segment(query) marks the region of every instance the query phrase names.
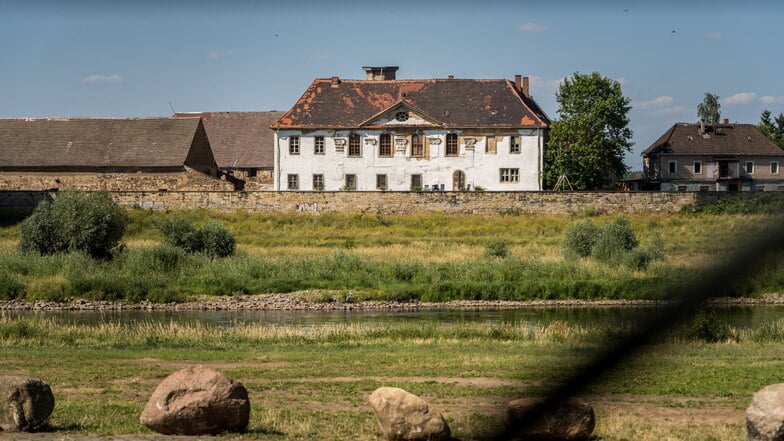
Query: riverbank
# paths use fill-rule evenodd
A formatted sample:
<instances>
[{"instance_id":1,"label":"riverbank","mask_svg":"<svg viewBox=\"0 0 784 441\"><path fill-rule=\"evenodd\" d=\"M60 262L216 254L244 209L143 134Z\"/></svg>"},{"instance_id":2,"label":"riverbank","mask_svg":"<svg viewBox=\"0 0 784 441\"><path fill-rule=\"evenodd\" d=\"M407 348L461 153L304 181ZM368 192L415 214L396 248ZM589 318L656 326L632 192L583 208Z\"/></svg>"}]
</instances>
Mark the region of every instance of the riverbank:
<instances>
[{"instance_id":1,"label":"riverbank","mask_svg":"<svg viewBox=\"0 0 784 441\"><path fill-rule=\"evenodd\" d=\"M510 309L533 308L621 307L641 307L661 305L664 301L642 300L585 300L477 301L461 300L442 302L425 302L416 300L404 301L354 301L352 293L345 294L333 291L321 290L309 290L282 294L267 294L218 297L203 297L196 300L177 303L169 303L110 301L97 301L81 299L68 299L62 302L13 300L0 302L0 311L143 311L343 311L401 311L457 309L462 310ZM733 306L784 305L784 296L777 294L771 294L758 298L719 298L711 300L711 304ZM314 301L315 297L322 301Z\"/></svg>"}]
</instances>

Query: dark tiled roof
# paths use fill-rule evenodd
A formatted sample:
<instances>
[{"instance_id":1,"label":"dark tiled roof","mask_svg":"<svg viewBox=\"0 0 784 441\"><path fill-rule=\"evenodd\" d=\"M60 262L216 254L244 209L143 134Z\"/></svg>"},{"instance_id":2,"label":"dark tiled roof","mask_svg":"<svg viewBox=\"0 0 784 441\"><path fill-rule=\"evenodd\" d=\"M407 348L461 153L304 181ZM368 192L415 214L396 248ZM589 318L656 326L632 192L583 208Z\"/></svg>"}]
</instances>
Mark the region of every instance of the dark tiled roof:
<instances>
[{"instance_id":1,"label":"dark tiled roof","mask_svg":"<svg viewBox=\"0 0 784 441\"><path fill-rule=\"evenodd\" d=\"M548 126L550 121L533 99L526 97L516 89L513 83L508 80L437 79L425 80L388 80L384 81L352 80L343 80L334 85L332 79L316 79L292 108L280 118L273 128L332 129L356 128L374 116L398 103L406 103L423 112L441 126L455 128L531 128Z\"/></svg>"},{"instance_id":2,"label":"dark tiled roof","mask_svg":"<svg viewBox=\"0 0 784 441\"><path fill-rule=\"evenodd\" d=\"M784 151L766 137L753 124L727 124L705 125L705 134L700 133L700 124L688 123L677 123L670 128L650 146L642 152L643 156L661 154L684 155L771 155L784 156Z\"/></svg>"},{"instance_id":3,"label":"dark tiled roof","mask_svg":"<svg viewBox=\"0 0 784 441\"><path fill-rule=\"evenodd\" d=\"M174 120L166 118L116 119L83 119L79 118L43 119L0 119L0 169L45 169L49 168L70 169L137 169L180 168L184 166L199 126L199 119L188 119Z\"/></svg>"},{"instance_id":4,"label":"dark tiled roof","mask_svg":"<svg viewBox=\"0 0 784 441\"><path fill-rule=\"evenodd\" d=\"M218 167L222 169L235 168L273 168L273 160L274 132L270 127L284 112L268 111L266 112L214 112L192 113L176 113L173 118L196 117L201 117Z\"/></svg>"}]
</instances>

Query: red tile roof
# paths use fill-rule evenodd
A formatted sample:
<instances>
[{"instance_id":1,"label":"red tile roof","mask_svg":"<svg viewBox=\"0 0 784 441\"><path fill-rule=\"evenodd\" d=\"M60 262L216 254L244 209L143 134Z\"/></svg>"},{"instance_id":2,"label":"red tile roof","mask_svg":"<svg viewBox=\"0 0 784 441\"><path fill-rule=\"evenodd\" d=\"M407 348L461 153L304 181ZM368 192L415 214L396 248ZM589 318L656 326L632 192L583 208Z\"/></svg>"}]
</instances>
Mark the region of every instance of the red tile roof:
<instances>
[{"instance_id":1,"label":"red tile roof","mask_svg":"<svg viewBox=\"0 0 784 441\"><path fill-rule=\"evenodd\" d=\"M315 80L293 107L271 127L285 129L356 129L381 112L399 103L404 103L418 109L440 126L450 128L529 128L548 127L550 120L533 99L524 95L508 80L441 79L421 80L341 80L325 78Z\"/></svg>"},{"instance_id":2,"label":"red tile roof","mask_svg":"<svg viewBox=\"0 0 784 441\"><path fill-rule=\"evenodd\" d=\"M264 112L220 112L178 113L174 114L173 118L201 118L216 161L219 168L223 169L238 168L272 168L274 160L273 155L274 133L269 127L284 113L276 111Z\"/></svg>"},{"instance_id":3,"label":"red tile roof","mask_svg":"<svg viewBox=\"0 0 784 441\"><path fill-rule=\"evenodd\" d=\"M705 133L700 133L700 123L676 123L644 151L643 156L660 154L681 155L767 155L784 156L784 151L766 137L753 124L729 124L705 125Z\"/></svg>"}]
</instances>

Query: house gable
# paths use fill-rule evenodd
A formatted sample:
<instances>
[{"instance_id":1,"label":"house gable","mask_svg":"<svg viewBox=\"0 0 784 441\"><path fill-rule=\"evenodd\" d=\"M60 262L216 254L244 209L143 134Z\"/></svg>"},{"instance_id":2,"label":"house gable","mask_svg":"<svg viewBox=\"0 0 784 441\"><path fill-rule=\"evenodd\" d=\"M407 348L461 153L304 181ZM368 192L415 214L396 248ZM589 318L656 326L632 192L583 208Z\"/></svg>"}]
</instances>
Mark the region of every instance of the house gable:
<instances>
[{"instance_id":1,"label":"house gable","mask_svg":"<svg viewBox=\"0 0 784 441\"><path fill-rule=\"evenodd\" d=\"M372 117L368 120L361 123L358 127L365 128L440 128L442 123L425 114L424 111L405 101L400 101Z\"/></svg>"}]
</instances>

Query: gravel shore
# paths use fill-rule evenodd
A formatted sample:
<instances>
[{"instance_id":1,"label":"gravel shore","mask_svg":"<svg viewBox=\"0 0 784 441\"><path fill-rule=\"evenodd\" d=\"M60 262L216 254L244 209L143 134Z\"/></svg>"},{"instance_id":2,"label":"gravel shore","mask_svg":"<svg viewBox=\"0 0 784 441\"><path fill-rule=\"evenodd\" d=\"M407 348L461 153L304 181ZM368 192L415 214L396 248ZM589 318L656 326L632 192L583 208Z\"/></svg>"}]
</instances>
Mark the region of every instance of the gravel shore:
<instances>
[{"instance_id":1,"label":"gravel shore","mask_svg":"<svg viewBox=\"0 0 784 441\"><path fill-rule=\"evenodd\" d=\"M337 301L337 294L321 291L302 291L284 294L268 294L202 298L195 301L162 304L144 301L138 303L99 301L76 299L62 302L13 300L0 302L0 311L205 311L294 310L309 311L384 310L408 311L413 310L455 309L471 310L480 309L513 309L529 307L635 307L659 305L661 302L647 300L546 300L521 301L470 301L464 300L434 303L417 301L354 301L352 295L341 295ZM742 306L763 305L784 305L784 297L779 295L768 295L761 298L728 298L714 299L713 304ZM319 297L324 298L325 294L330 294L333 301L313 301L308 298Z\"/></svg>"}]
</instances>

